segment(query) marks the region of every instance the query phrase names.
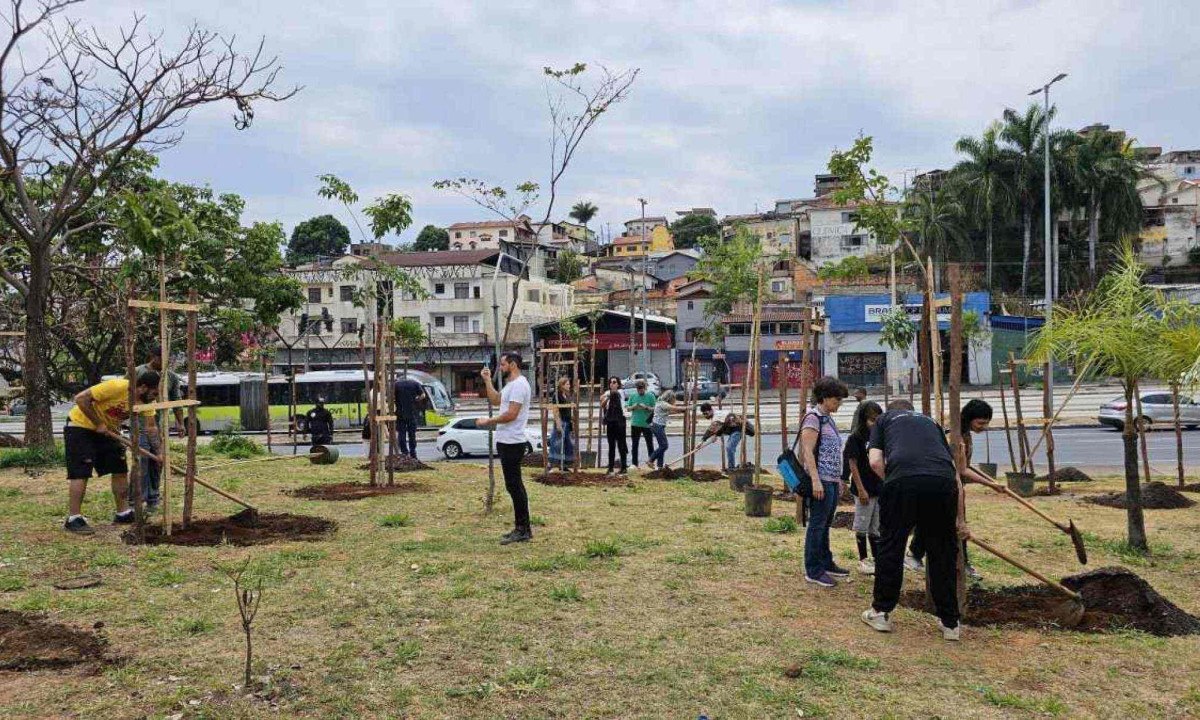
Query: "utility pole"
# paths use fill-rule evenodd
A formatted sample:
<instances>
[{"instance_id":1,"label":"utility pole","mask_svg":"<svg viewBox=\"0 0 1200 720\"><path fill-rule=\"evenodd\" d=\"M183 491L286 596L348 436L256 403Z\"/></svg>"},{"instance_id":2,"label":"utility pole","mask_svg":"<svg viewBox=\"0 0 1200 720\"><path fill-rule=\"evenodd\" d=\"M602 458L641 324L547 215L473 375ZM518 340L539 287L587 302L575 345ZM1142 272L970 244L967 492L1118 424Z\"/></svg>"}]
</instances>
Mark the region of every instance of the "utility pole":
<instances>
[{"instance_id":1,"label":"utility pole","mask_svg":"<svg viewBox=\"0 0 1200 720\"><path fill-rule=\"evenodd\" d=\"M1043 94L1045 123L1044 132L1044 274L1044 311L1046 325L1050 323L1052 315L1054 284L1054 261L1051 208L1050 169L1050 111L1049 94L1050 86L1068 76L1064 73L1060 73L1040 88L1033 89L1028 95L1035 96L1039 93ZM1044 388L1047 397L1053 398L1053 359L1046 361L1044 369Z\"/></svg>"},{"instance_id":2,"label":"utility pole","mask_svg":"<svg viewBox=\"0 0 1200 720\"><path fill-rule=\"evenodd\" d=\"M629 375L634 374L635 362L635 308L634 271L632 262L628 262L626 266L629 273L629 301L627 307L629 314Z\"/></svg>"},{"instance_id":3,"label":"utility pole","mask_svg":"<svg viewBox=\"0 0 1200 720\"><path fill-rule=\"evenodd\" d=\"M644 198L638 198L641 206L641 232L643 265L642 288L643 293L642 314L642 346L639 367L644 376L646 372L647 334L647 321L648 289L645 284L648 274L648 263L649 249L646 238L645 208L647 203Z\"/></svg>"}]
</instances>

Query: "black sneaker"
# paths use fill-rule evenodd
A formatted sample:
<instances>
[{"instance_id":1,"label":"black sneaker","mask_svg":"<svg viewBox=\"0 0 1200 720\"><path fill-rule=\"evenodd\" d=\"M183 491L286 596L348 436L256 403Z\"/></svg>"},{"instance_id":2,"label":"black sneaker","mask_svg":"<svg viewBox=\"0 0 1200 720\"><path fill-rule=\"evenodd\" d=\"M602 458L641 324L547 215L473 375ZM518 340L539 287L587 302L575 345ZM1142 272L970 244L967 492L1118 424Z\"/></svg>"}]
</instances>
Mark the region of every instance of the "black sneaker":
<instances>
[{"instance_id":1,"label":"black sneaker","mask_svg":"<svg viewBox=\"0 0 1200 720\"><path fill-rule=\"evenodd\" d=\"M829 575L835 578L846 578L850 576L850 571L840 567L835 564L826 571Z\"/></svg>"},{"instance_id":2,"label":"black sneaker","mask_svg":"<svg viewBox=\"0 0 1200 720\"><path fill-rule=\"evenodd\" d=\"M501 540L500 544L503 545L530 541L532 538L532 531L528 528L515 530Z\"/></svg>"},{"instance_id":3,"label":"black sneaker","mask_svg":"<svg viewBox=\"0 0 1200 720\"><path fill-rule=\"evenodd\" d=\"M69 532L84 535L89 535L94 534L94 530L83 516L79 516L74 518L69 519L64 522L64 529Z\"/></svg>"},{"instance_id":4,"label":"black sneaker","mask_svg":"<svg viewBox=\"0 0 1200 720\"><path fill-rule=\"evenodd\" d=\"M135 520L135 514L134 510L130 509L123 512L120 512L114 515L113 522L115 524L132 524Z\"/></svg>"}]
</instances>

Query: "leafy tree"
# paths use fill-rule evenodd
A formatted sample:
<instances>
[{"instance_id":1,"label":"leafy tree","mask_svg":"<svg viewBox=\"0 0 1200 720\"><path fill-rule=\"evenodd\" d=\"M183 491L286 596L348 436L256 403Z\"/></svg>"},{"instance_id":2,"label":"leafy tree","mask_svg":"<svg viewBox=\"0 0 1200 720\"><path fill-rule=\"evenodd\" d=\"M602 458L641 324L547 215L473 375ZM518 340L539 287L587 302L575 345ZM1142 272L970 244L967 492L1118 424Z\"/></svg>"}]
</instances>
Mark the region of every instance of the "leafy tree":
<instances>
[{"instance_id":1,"label":"leafy tree","mask_svg":"<svg viewBox=\"0 0 1200 720\"><path fill-rule=\"evenodd\" d=\"M827 263L818 270L818 278L825 280L833 279L838 280L854 280L868 277L870 273L870 268L866 259L856 256L849 256L838 262Z\"/></svg>"},{"instance_id":2,"label":"leafy tree","mask_svg":"<svg viewBox=\"0 0 1200 720\"><path fill-rule=\"evenodd\" d=\"M720 233L720 227L716 218L710 215L692 213L682 217L670 225L670 229L673 239L676 248L682 249L695 247L700 244L701 238L712 237L718 237Z\"/></svg>"},{"instance_id":3,"label":"leafy tree","mask_svg":"<svg viewBox=\"0 0 1200 720\"><path fill-rule=\"evenodd\" d=\"M695 276L713 283L711 294L705 306L705 317L713 319L718 319L731 313L736 305L752 302L756 299L759 285L759 266L762 261L762 249L759 237L743 227L739 227L732 238L724 242L716 237L705 238L702 243L704 254L696 265Z\"/></svg>"},{"instance_id":4,"label":"leafy tree","mask_svg":"<svg viewBox=\"0 0 1200 720\"><path fill-rule=\"evenodd\" d=\"M906 198L903 209L904 216L910 221L919 247L939 266L949 260L950 248L960 250L966 246L966 234L963 221L965 213L962 205L956 198L952 187L918 189Z\"/></svg>"},{"instance_id":5,"label":"leafy tree","mask_svg":"<svg viewBox=\"0 0 1200 720\"><path fill-rule=\"evenodd\" d=\"M953 182L960 186L965 200L977 213L982 212L986 231L987 288L992 288L993 270L994 225L997 215L1007 215L1013 201L1013 192L1007 176L1007 167L1012 163L1008 153L1000 144L999 139L1003 127L998 123L991 123L979 138L964 136L955 143L955 151L967 157L955 166L951 176Z\"/></svg>"},{"instance_id":6,"label":"leafy tree","mask_svg":"<svg viewBox=\"0 0 1200 720\"><path fill-rule=\"evenodd\" d=\"M1108 223L1112 236L1119 237L1135 232L1141 227L1142 206L1136 183L1147 174L1133 154L1133 143L1114 132L1097 128L1070 144L1068 151L1069 172L1073 183L1079 188L1086 214L1088 241L1088 270L1094 275L1096 271L1096 257L1100 241L1102 220Z\"/></svg>"},{"instance_id":7,"label":"leafy tree","mask_svg":"<svg viewBox=\"0 0 1200 720\"><path fill-rule=\"evenodd\" d=\"M1078 306L1055 304L1050 321L1032 339L1029 356L1032 361L1040 364L1050 359L1073 360L1079 365L1089 366L1102 375L1116 377L1123 386L1125 398L1125 419L1122 432L1127 502L1127 541L1131 548L1143 553L1149 552L1145 528L1138 472L1138 456L1134 415L1134 389L1138 380L1154 373L1156 360L1163 344L1164 317L1176 312L1176 306L1164 300L1161 294L1143 282L1144 269L1138 262L1131 246L1126 243L1116 265Z\"/></svg>"},{"instance_id":8,"label":"leafy tree","mask_svg":"<svg viewBox=\"0 0 1200 720\"><path fill-rule=\"evenodd\" d=\"M1023 247L1020 291L1023 296L1028 292L1034 213L1042 199L1044 176L1044 136L1055 113L1055 108L1051 106L1049 114L1038 103L1031 103L1023 113L1010 108L1004 111L1001 136L1009 146L1011 161L1008 165L1008 181L1017 199L1020 212L1023 237Z\"/></svg>"},{"instance_id":9,"label":"leafy tree","mask_svg":"<svg viewBox=\"0 0 1200 720\"><path fill-rule=\"evenodd\" d=\"M895 308L881 318L880 342L891 349L907 354L916 338L918 328L916 323L911 318L904 308Z\"/></svg>"},{"instance_id":10,"label":"leafy tree","mask_svg":"<svg viewBox=\"0 0 1200 720\"><path fill-rule=\"evenodd\" d=\"M296 225L287 246L287 262L293 265L312 261L318 257L337 257L345 254L350 238L349 229L333 216L327 214L308 219Z\"/></svg>"},{"instance_id":11,"label":"leafy tree","mask_svg":"<svg viewBox=\"0 0 1200 720\"><path fill-rule=\"evenodd\" d=\"M411 354L420 349L428 343L428 337L420 322L412 318L397 318L391 321L391 329L395 336L396 347L406 354Z\"/></svg>"},{"instance_id":12,"label":"leafy tree","mask_svg":"<svg viewBox=\"0 0 1200 720\"><path fill-rule=\"evenodd\" d=\"M963 340L972 355L973 363L978 370L978 352L987 345L990 339L990 334L984 323L981 315L976 310L970 310L963 313Z\"/></svg>"},{"instance_id":13,"label":"leafy tree","mask_svg":"<svg viewBox=\"0 0 1200 720\"><path fill-rule=\"evenodd\" d=\"M581 201L573 205L571 210L569 216L583 225L586 231L590 222L598 212L598 207L594 204L588 201Z\"/></svg>"},{"instance_id":14,"label":"leafy tree","mask_svg":"<svg viewBox=\"0 0 1200 720\"><path fill-rule=\"evenodd\" d=\"M389 233L400 234L412 224L411 213L412 209L411 200L405 195L398 193L390 193L376 199L373 203L362 209L370 220L371 234L376 241L381 240ZM319 196L341 202L350 215L358 230L362 240L366 242L368 238L352 205L359 203L359 197L349 184L332 174L324 174L317 177L321 184L318 190Z\"/></svg>"},{"instance_id":15,"label":"leafy tree","mask_svg":"<svg viewBox=\"0 0 1200 720\"><path fill-rule=\"evenodd\" d=\"M430 224L425 226L421 230L411 248L414 251L444 251L449 249L450 236L447 230Z\"/></svg>"},{"instance_id":16,"label":"leafy tree","mask_svg":"<svg viewBox=\"0 0 1200 720\"><path fill-rule=\"evenodd\" d=\"M184 121L195 108L230 100L236 107L235 128L249 127L256 102L287 99L295 90L279 92L275 87L279 69L275 59L263 54L261 44L243 54L231 40L195 25L182 32L172 48L161 33L147 29L139 15L114 36L61 16L76 0L46 0L36 3L13 2L5 18L10 33L0 41L0 77L4 78L0 107L0 212L5 238L0 259L0 278L20 296L25 308L23 376L28 406L24 439L33 448L53 447L49 366L56 351L50 327L53 278L57 270L79 267L64 250L75 236L112 229L96 207L125 188L121 178L130 156L140 149L151 153L179 143Z\"/></svg>"},{"instance_id":17,"label":"leafy tree","mask_svg":"<svg viewBox=\"0 0 1200 720\"><path fill-rule=\"evenodd\" d=\"M565 250L558 253L555 265L555 279L561 283L570 283L582 277L584 264L582 257L576 252L569 250Z\"/></svg>"}]
</instances>

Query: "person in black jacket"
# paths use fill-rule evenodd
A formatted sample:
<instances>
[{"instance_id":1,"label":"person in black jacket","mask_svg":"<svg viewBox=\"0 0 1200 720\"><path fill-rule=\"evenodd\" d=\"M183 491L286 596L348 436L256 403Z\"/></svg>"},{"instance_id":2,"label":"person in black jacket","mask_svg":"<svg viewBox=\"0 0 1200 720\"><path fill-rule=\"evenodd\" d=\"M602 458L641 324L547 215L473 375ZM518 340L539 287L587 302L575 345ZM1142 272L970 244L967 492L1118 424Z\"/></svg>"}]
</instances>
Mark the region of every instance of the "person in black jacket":
<instances>
[{"instance_id":1,"label":"person in black jacket","mask_svg":"<svg viewBox=\"0 0 1200 720\"><path fill-rule=\"evenodd\" d=\"M627 459L628 454L626 424L620 378L614 376L609 379L608 390L601 398L600 409L605 426L605 430L608 441L608 475L614 475L615 457L618 450L620 455L620 474L626 474L628 470Z\"/></svg>"},{"instance_id":2,"label":"person in black jacket","mask_svg":"<svg viewBox=\"0 0 1200 720\"><path fill-rule=\"evenodd\" d=\"M329 410L325 408L325 399L320 397L316 399L315 407L306 412L309 434L314 445L322 445L332 443L333 437L333 417Z\"/></svg>"},{"instance_id":3,"label":"person in black jacket","mask_svg":"<svg viewBox=\"0 0 1200 720\"><path fill-rule=\"evenodd\" d=\"M945 433L931 418L915 412L909 400L895 400L872 429L868 452L871 467L884 481L880 495L881 535L875 567L873 606L862 613L862 620L878 632L892 631L890 614L898 603L903 577L904 548L914 527L921 533L926 545L929 585L944 640L957 641L960 637L957 591L957 559L960 541L970 536L962 512L962 487Z\"/></svg>"},{"instance_id":4,"label":"person in black jacket","mask_svg":"<svg viewBox=\"0 0 1200 720\"><path fill-rule=\"evenodd\" d=\"M423 423L426 397L423 386L413 378L405 376L396 381L394 385L399 452L415 459L417 451L416 442L416 429Z\"/></svg>"},{"instance_id":5,"label":"person in black jacket","mask_svg":"<svg viewBox=\"0 0 1200 720\"><path fill-rule=\"evenodd\" d=\"M871 431L883 411L878 403L868 401L859 405L855 413L850 432L843 451L844 463L843 478L851 487L851 491L856 500L853 525L859 558L859 571L865 575L873 575L875 571L874 558L879 557L878 543L880 532L880 520L878 500L883 481L870 466L867 446L869 442Z\"/></svg>"}]
</instances>

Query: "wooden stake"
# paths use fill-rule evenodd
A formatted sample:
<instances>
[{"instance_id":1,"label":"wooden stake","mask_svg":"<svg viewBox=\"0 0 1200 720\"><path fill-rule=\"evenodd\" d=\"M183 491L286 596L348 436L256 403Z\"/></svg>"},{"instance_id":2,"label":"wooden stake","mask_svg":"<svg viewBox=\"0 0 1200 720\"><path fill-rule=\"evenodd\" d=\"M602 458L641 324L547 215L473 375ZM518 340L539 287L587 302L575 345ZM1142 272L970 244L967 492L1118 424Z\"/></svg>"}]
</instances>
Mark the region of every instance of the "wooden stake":
<instances>
[{"instance_id":1,"label":"wooden stake","mask_svg":"<svg viewBox=\"0 0 1200 720\"><path fill-rule=\"evenodd\" d=\"M929 326L930 340L932 384L936 404L935 411L935 417L939 425L945 426L945 410L942 389L942 363L939 324L937 317L937 308L934 290L934 275L931 257L927 258L926 273L926 290L928 301L930 322Z\"/></svg>"},{"instance_id":2,"label":"wooden stake","mask_svg":"<svg viewBox=\"0 0 1200 720\"><path fill-rule=\"evenodd\" d=\"M757 331L754 346L755 382L754 386L755 402L756 433L754 438L755 442L754 486L760 485L762 466L762 438L763 434L761 404L761 357L761 331ZM764 268L760 268L759 272L755 324L756 329L760 326L761 319L762 298L764 294L766 273ZM742 443L746 442L744 435Z\"/></svg>"},{"instance_id":3,"label":"wooden stake","mask_svg":"<svg viewBox=\"0 0 1200 720\"><path fill-rule=\"evenodd\" d=\"M387 400L387 414L393 417L397 417L397 411L394 382L396 350L394 334L387 331L385 339L387 346L387 354L384 393ZM388 457L386 462L387 474L387 485L390 487L394 486L394 459L397 455L397 421L389 420L386 426L388 434ZM416 460L416 446L411 448L413 460Z\"/></svg>"},{"instance_id":4,"label":"wooden stake","mask_svg":"<svg viewBox=\"0 0 1200 720\"><path fill-rule=\"evenodd\" d=\"M183 527L187 528L191 524L193 510L194 484L196 468L197 408L194 404L188 408L187 432L186 467L184 490L184 500L182 520ZM197 329L197 312L191 309L187 314L187 333L186 337L187 349L188 400L197 401L196 335ZM188 296L188 303L193 306L197 304L197 290L191 289ZM268 425L269 423L269 404L268 406Z\"/></svg>"},{"instance_id":5,"label":"wooden stake","mask_svg":"<svg viewBox=\"0 0 1200 720\"><path fill-rule=\"evenodd\" d=\"M779 382L780 413L781 425L780 431L781 443L781 449L788 447L787 401L788 379L788 359L785 351L781 350L777 363L779 368L778 372Z\"/></svg>"},{"instance_id":6,"label":"wooden stake","mask_svg":"<svg viewBox=\"0 0 1200 720\"><path fill-rule=\"evenodd\" d=\"M920 362L921 404L921 413L933 418L931 393L933 352L930 343L931 324L930 314L933 310L930 300L931 290L927 289L922 298L921 322L917 340L918 346L918 359L923 358Z\"/></svg>"},{"instance_id":7,"label":"wooden stake","mask_svg":"<svg viewBox=\"0 0 1200 720\"><path fill-rule=\"evenodd\" d=\"M1185 483L1185 477L1182 430L1180 417L1179 394L1179 382L1172 382L1171 387L1173 410L1173 423L1176 442L1177 456L1177 483L1180 488L1184 487Z\"/></svg>"},{"instance_id":8,"label":"wooden stake","mask_svg":"<svg viewBox=\"0 0 1200 720\"><path fill-rule=\"evenodd\" d=\"M164 472L170 461L168 430L164 421L159 429L161 466L160 468L162 521L165 535L170 537L172 529L170 495L170 472ZM166 307L159 307L159 322L162 372L160 378L159 398L167 400L169 370L170 342ZM159 303L167 303L166 286L166 273L165 254L159 253Z\"/></svg>"},{"instance_id":9,"label":"wooden stake","mask_svg":"<svg viewBox=\"0 0 1200 720\"><path fill-rule=\"evenodd\" d=\"M999 387L1003 418L1009 456L1012 473L1018 472L1018 468L1013 443L1013 439L1011 431L1003 381L1000 381Z\"/></svg>"},{"instance_id":10,"label":"wooden stake","mask_svg":"<svg viewBox=\"0 0 1200 720\"><path fill-rule=\"evenodd\" d=\"M541 433L542 443L542 462L544 475L549 473L548 439L547 426L548 417L547 398L547 388L549 369L549 354L545 352L545 348L542 346L540 376L538 383L540 398Z\"/></svg>"},{"instance_id":11,"label":"wooden stake","mask_svg":"<svg viewBox=\"0 0 1200 720\"><path fill-rule=\"evenodd\" d=\"M373 355L373 379L368 396L368 410L370 425L370 435L368 444L369 458L369 485L378 486L379 470L380 427L377 421L379 413L379 393L380 381L382 376L380 362L380 346L382 342L383 327L381 318L376 316L375 325Z\"/></svg>"},{"instance_id":12,"label":"wooden stake","mask_svg":"<svg viewBox=\"0 0 1200 720\"><path fill-rule=\"evenodd\" d=\"M1140 394L1140 385L1135 379L1134 384L1134 396L1136 405L1135 428L1138 435L1142 460L1145 482L1149 483L1152 479L1148 455L1148 450L1146 436L1147 429L1142 421L1143 415L1143 409Z\"/></svg>"},{"instance_id":13,"label":"wooden stake","mask_svg":"<svg viewBox=\"0 0 1200 720\"><path fill-rule=\"evenodd\" d=\"M137 310L128 303L126 309L124 347L126 358L126 374L129 382L127 402L130 409L129 424L133 447L137 447L139 443L141 416L131 410L136 403L136 339L137 331L136 322ZM132 457L132 465L129 469L129 482L132 488L133 502L135 514L136 532L139 542L144 542L145 532L145 515L141 488L142 478L140 459L135 451ZM132 297L132 281L127 289L127 296Z\"/></svg>"},{"instance_id":14,"label":"wooden stake","mask_svg":"<svg viewBox=\"0 0 1200 720\"><path fill-rule=\"evenodd\" d=\"M266 435L268 454L273 454L272 421L271 414L269 383L270 375L265 354L261 356L261 365L263 373L264 386L263 395L263 400L267 415L266 420Z\"/></svg>"},{"instance_id":15,"label":"wooden stake","mask_svg":"<svg viewBox=\"0 0 1200 720\"><path fill-rule=\"evenodd\" d=\"M1051 420L1045 424L1042 436L1046 442L1046 449L1048 473L1048 491L1053 495L1056 491L1054 443L1052 428L1054 416L1053 411L1053 402L1050 379L1052 371L1050 363L1046 363L1043 367L1043 417Z\"/></svg>"},{"instance_id":16,"label":"wooden stake","mask_svg":"<svg viewBox=\"0 0 1200 720\"><path fill-rule=\"evenodd\" d=\"M960 387L962 372L963 340L962 280L960 266L956 263L952 263L947 266L951 305L950 336L949 418L952 449L957 471L959 484L966 466L965 447L961 423L961 404ZM963 551L956 554L957 562L956 572L957 596L960 614L966 614L968 588L966 580L965 559ZM959 511L965 521L965 502L960 502Z\"/></svg>"},{"instance_id":17,"label":"wooden stake","mask_svg":"<svg viewBox=\"0 0 1200 720\"><path fill-rule=\"evenodd\" d=\"M1017 435L1020 454L1020 472L1034 473L1034 466L1030 451L1027 433L1024 421L1020 395L1020 385L1017 373L1017 364L1014 353L1009 353L1010 378L1013 395L1015 416L1017 427Z\"/></svg>"}]
</instances>

